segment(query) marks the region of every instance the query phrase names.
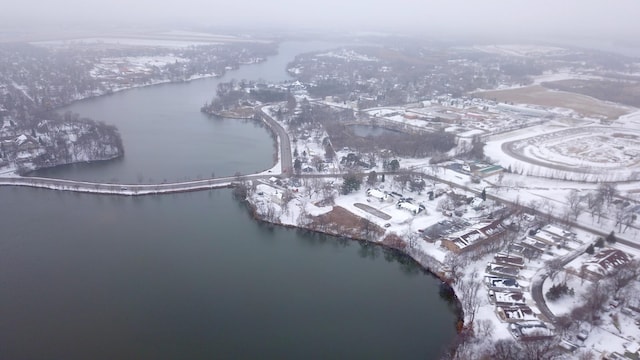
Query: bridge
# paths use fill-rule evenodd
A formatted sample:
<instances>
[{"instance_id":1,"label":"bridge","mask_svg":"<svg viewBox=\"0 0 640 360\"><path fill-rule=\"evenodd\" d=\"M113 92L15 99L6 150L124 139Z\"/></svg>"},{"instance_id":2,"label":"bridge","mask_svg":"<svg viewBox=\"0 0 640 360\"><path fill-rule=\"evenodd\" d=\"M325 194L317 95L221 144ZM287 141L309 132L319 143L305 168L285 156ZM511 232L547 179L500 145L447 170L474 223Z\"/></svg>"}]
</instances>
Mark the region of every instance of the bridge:
<instances>
[{"instance_id":1,"label":"bridge","mask_svg":"<svg viewBox=\"0 0 640 360\"><path fill-rule=\"evenodd\" d=\"M14 177L0 178L0 186L19 186L57 190L99 194L118 195L140 195L163 194L203 190L219 188L230 187L235 182L259 179L265 179L273 175L246 175L239 176L180 182L156 184L122 184L91 182L35 177Z\"/></svg>"},{"instance_id":2,"label":"bridge","mask_svg":"<svg viewBox=\"0 0 640 360\"><path fill-rule=\"evenodd\" d=\"M189 181L155 184L129 184L94 182L48 178L12 176L8 177L0 177L0 186L17 186L98 194L119 195L127 195L131 196L140 195L163 194L194 191L230 187L234 183L251 180L267 179L276 175L282 175L287 176L292 173L292 156L289 136L283 127L263 110L263 106L255 110L258 118L270 127L275 134L279 149L280 171L274 169L273 173L265 172L254 174Z\"/></svg>"}]
</instances>

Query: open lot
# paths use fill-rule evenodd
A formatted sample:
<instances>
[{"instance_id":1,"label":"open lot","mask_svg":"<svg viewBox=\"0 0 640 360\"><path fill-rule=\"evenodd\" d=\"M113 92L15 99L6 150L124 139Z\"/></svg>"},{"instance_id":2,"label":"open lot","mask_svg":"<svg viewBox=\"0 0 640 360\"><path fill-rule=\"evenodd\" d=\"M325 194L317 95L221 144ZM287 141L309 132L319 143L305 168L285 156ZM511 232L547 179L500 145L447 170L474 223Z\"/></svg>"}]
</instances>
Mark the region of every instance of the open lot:
<instances>
[{"instance_id":1,"label":"open lot","mask_svg":"<svg viewBox=\"0 0 640 360\"><path fill-rule=\"evenodd\" d=\"M474 93L475 96L495 100L499 102L519 103L539 105L549 107L560 107L570 109L584 116L589 117L602 118L610 120L616 119L622 115L629 113L630 111L624 107L618 105L612 104L584 95L561 91L550 90L539 85L535 85L519 88L480 92Z\"/></svg>"},{"instance_id":2,"label":"open lot","mask_svg":"<svg viewBox=\"0 0 640 360\"><path fill-rule=\"evenodd\" d=\"M580 173L600 174L605 173L612 175L619 172L621 176L628 177L631 171L638 171L640 151L640 132L633 129L598 127L586 127L563 130L508 142L502 143L502 150L510 156L530 164L537 165L551 169Z\"/></svg>"}]
</instances>

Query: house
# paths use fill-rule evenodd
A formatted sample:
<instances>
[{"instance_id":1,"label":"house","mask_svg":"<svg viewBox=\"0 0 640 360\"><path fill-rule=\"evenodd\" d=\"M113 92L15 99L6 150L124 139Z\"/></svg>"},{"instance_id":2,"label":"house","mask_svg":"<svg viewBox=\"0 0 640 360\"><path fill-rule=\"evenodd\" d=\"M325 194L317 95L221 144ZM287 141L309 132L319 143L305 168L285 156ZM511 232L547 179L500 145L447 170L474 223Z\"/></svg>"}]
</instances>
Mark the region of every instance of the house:
<instances>
[{"instance_id":1,"label":"house","mask_svg":"<svg viewBox=\"0 0 640 360\"><path fill-rule=\"evenodd\" d=\"M419 214L419 213L425 209L426 208L422 205L417 205L410 203L411 202L401 200L396 203L396 208L400 209L404 209L409 211L415 215Z\"/></svg>"},{"instance_id":2,"label":"house","mask_svg":"<svg viewBox=\"0 0 640 360\"><path fill-rule=\"evenodd\" d=\"M477 198L473 198L473 199L469 205L474 209L478 209L481 208L482 204L483 204L483 200L481 198L475 197Z\"/></svg>"},{"instance_id":3,"label":"house","mask_svg":"<svg viewBox=\"0 0 640 360\"><path fill-rule=\"evenodd\" d=\"M509 326L509 330L516 340L525 341L530 341L547 339L553 337L554 335L553 331L548 328L543 322L539 321L522 321L524 322L511 323Z\"/></svg>"},{"instance_id":4,"label":"house","mask_svg":"<svg viewBox=\"0 0 640 360\"><path fill-rule=\"evenodd\" d=\"M516 278L519 276L520 268L506 265L493 263L489 263L485 269L485 272L492 275L509 277Z\"/></svg>"},{"instance_id":5,"label":"house","mask_svg":"<svg viewBox=\"0 0 640 360\"><path fill-rule=\"evenodd\" d=\"M529 235L534 239L545 243L549 245L563 245L569 242L577 242L577 234L562 229L554 225L550 224Z\"/></svg>"},{"instance_id":6,"label":"house","mask_svg":"<svg viewBox=\"0 0 640 360\"><path fill-rule=\"evenodd\" d=\"M366 190L366 192L367 196L375 198L381 201L388 201L393 199L385 192L383 192L377 189L372 189L370 188Z\"/></svg>"},{"instance_id":7,"label":"house","mask_svg":"<svg viewBox=\"0 0 640 360\"><path fill-rule=\"evenodd\" d=\"M524 258L521 256L513 254L501 252L498 253L494 255L494 259L495 263L507 265L514 266L521 268L524 268Z\"/></svg>"},{"instance_id":8,"label":"house","mask_svg":"<svg viewBox=\"0 0 640 360\"><path fill-rule=\"evenodd\" d=\"M489 289L499 291L504 291L517 292L522 291L522 288L515 279L506 277L485 276L485 284Z\"/></svg>"},{"instance_id":9,"label":"house","mask_svg":"<svg viewBox=\"0 0 640 360\"><path fill-rule=\"evenodd\" d=\"M501 224L500 220L496 220L492 222L480 222L471 227L466 229L461 232L453 233L449 235L440 242L442 246L455 253L466 252L477 248L483 245L499 239L506 229Z\"/></svg>"},{"instance_id":10,"label":"house","mask_svg":"<svg viewBox=\"0 0 640 360\"><path fill-rule=\"evenodd\" d=\"M618 269L631 260L631 257L626 253L617 249L604 249L593 255L592 259L586 262L582 266L582 273L594 280L600 279Z\"/></svg>"},{"instance_id":11,"label":"house","mask_svg":"<svg viewBox=\"0 0 640 360\"><path fill-rule=\"evenodd\" d=\"M488 293L489 300L491 304L500 305L498 306L509 305L513 306L518 305L526 305L526 300L522 292L504 292L489 290Z\"/></svg>"},{"instance_id":12,"label":"house","mask_svg":"<svg viewBox=\"0 0 640 360\"><path fill-rule=\"evenodd\" d=\"M505 169L498 165L487 165L489 166L478 167L474 167L473 171L472 169L472 174L481 178L485 178L494 175L498 174L504 171L504 170Z\"/></svg>"},{"instance_id":13,"label":"house","mask_svg":"<svg viewBox=\"0 0 640 360\"><path fill-rule=\"evenodd\" d=\"M529 321L533 321L538 320L537 316L529 306L523 305L515 305L511 306L500 306L496 307L495 311L498 317L501 321L511 323L516 322Z\"/></svg>"},{"instance_id":14,"label":"house","mask_svg":"<svg viewBox=\"0 0 640 360\"><path fill-rule=\"evenodd\" d=\"M533 250L541 254L551 247L551 245L545 242L540 241L528 236L520 242L521 245L528 248Z\"/></svg>"},{"instance_id":15,"label":"house","mask_svg":"<svg viewBox=\"0 0 640 360\"><path fill-rule=\"evenodd\" d=\"M37 140L31 136L23 134L19 136L18 136L14 141L17 151L29 151L34 150L39 148L40 146Z\"/></svg>"}]
</instances>

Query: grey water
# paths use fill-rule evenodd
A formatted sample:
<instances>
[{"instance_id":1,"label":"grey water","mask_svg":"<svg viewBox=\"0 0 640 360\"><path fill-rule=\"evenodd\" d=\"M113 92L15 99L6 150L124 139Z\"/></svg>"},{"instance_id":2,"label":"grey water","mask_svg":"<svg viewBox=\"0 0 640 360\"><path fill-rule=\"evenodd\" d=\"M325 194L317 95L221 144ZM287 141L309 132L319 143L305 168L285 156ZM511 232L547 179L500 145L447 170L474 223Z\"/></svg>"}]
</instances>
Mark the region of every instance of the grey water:
<instances>
[{"instance_id":1,"label":"grey water","mask_svg":"<svg viewBox=\"0 0 640 360\"><path fill-rule=\"evenodd\" d=\"M0 312L0 359L329 359L437 359L454 339L456 315L452 304L439 296L440 280L424 273L414 261L381 248L335 237L312 235L289 229L264 226L252 219L248 211L225 190L142 197L101 196L33 189L0 187ZM206 175L210 168L220 175L271 167L273 143L267 131L253 124L229 119L215 120L200 115L198 108L208 98L217 79L141 88L70 105L83 116L107 114L102 120L119 125L128 154L121 161L56 168L51 176L102 181L114 178L136 182L138 176L168 179ZM285 78L281 66L305 47L285 48L290 54L272 58L251 76ZM272 75L271 60L279 63L280 75ZM175 97L180 99L171 106L164 103ZM234 141L222 142L232 136Z\"/></svg>"},{"instance_id":2,"label":"grey water","mask_svg":"<svg viewBox=\"0 0 640 360\"><path fill-rule=\"evenodd\" d=\"M123 158L113 161L77 164L36 171L30 175L78 180L131 184L173 182L260 172L272 167L275 162L275 144L268 130L258 122L245 120L217 119L200 113L201 106L213 98L218 84L232 79L261 80L278 82L292 79L286 72L286 65L299 53L336 47L340 44L321 42L287 42L280 46L278 54L259 64L242 66L237 70L230 71L221 78L209 78L179 83L164 84L127 90L109 95L76 102L58 111L62 112L71 111L92 119L114 125L120 130L126 152Z\"/></svg>"}]
</instances>

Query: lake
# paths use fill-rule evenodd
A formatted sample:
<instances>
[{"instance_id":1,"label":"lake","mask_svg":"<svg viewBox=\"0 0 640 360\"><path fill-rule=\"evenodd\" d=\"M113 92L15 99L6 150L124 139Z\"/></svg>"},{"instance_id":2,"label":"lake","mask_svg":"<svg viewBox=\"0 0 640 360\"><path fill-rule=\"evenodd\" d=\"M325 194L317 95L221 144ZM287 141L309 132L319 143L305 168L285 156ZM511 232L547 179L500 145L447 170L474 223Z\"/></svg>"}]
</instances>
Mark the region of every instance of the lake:
<instances>
[{"instance_id":1,"label":"lake","mask_svg":"<svg viewBox=\"0 0 640 360\"><path fill-rule=\"evenodd\" d=\"M456 316L453 306L439 295L440 280L425 273L412 261L382 248L336 237L305 234L297 230L260 225L227 189L191 193L137 197L101 196L34 189L1 187L0 282L1 286L0 359L125 359L300 358L437 359L454 337ZM127 153L123 160L61 167L38 174L54 177L103 181L143 182L226 175L272 167L274 144L267 130L251 122L209 118L199 113L200 106L212 96L219 78L136 89L73 104L67 109L119 126ZM223 78L285 80L284 64L297 53L329 45L288 43L280 54L259 65L244 68Z\"/></svg>"}]
</instances>

